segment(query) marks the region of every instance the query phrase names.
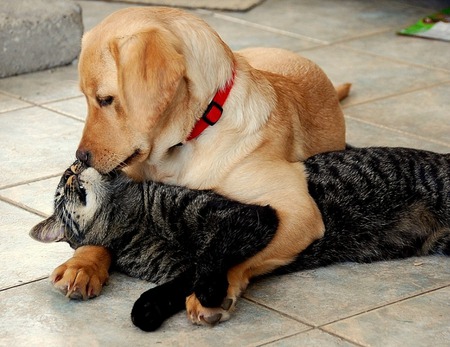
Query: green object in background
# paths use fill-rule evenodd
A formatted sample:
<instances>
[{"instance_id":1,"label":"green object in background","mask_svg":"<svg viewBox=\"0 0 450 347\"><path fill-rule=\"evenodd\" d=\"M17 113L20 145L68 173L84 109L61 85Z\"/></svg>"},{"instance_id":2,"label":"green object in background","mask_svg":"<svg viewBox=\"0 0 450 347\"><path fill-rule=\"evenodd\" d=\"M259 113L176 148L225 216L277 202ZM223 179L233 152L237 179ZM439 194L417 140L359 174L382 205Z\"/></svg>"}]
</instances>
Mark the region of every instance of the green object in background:
<instances>
[{"instance_id":1,"label":"green object in background","mask_svg":"<svg viewBox=\"0 0 450 347\"><path fill-rule=\"evenodd\" d=\"M416 36L439 40L450 41L450 8L447 8L439 12L425 17L413 25L399 31L398 33L402 35Z\"/></svg>"}]
</instances>

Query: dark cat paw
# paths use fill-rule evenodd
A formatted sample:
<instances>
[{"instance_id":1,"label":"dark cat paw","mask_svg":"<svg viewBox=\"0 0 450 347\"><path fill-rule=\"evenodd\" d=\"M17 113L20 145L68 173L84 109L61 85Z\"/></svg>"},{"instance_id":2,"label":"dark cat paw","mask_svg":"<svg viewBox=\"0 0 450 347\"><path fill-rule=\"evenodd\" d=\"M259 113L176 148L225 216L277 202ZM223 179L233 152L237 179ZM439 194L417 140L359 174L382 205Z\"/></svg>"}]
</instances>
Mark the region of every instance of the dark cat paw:
<instances>
[{"instance_id":1,"label":"dark cat paw","mask_svg":"<svg viewBox=\"0 0 450 347\"><path fill-rule=\"evenodd\" d=\"M207 307L220 307L222 304L227 294L228 282L226 274L216 275L202 276L198 278L194 286L194 292L197 298L200 302L202 306Z\"/></svg>"},{"instance_id":2,"label":"dark cat paw","mask_svg":"<svg viewBox=\"0 0 450 347\"><path fill-rule=\"evenodd\" d=\"M166 318L166 316L162 310L159 303L153 300L146 295L147 291L136 301L131 312L131 319L134 325L147 332L154 331L159 328Z\"/></svg>"},{"instance_id":3,"label":"dark cat paw","mask_svg":"<svg viewBox=\"0 0 450 347\"><path fill-rule=\"evenodd\" d=\"M185 306L185 301L187 294L191 289L191 284L182 277L180 277L171 281L151 289L143 293L135 303L131 312L131 317L132 321L136 326L145 331L153 331L159 328L164 321L176 313L182 310Z\"/></svg>"}]
</instances>

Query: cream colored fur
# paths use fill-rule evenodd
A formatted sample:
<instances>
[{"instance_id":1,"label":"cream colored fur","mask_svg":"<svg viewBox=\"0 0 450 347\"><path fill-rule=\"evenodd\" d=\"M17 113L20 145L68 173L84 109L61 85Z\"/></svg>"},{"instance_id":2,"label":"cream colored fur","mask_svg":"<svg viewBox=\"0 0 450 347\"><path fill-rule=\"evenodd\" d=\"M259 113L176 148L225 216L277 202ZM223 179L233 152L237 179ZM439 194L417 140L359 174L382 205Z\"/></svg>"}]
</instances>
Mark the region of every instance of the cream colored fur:
<instances>
[{"instance_id":1,"label":"cream colored fur","mask_svg":"<svg viewBox=\"0 0 450 347\"><path fill-rule=\"evenodd\" d=\"M84 36L79 64L80 86L87 99L88 115L78 153L89 154L90 164L103 173L122 166L129 175L137 179L150 179L197 189L212 189L230 198L249 203L269 204L277 210L281 223L275 237L268 247L252 258L230 270L228 297L235 301L247 285L250 278L270 271L289 262L313 241L323 235L324 227L316 205L309 195L301 160L320 152L343 149L345 145L345 126L337 92L323 71L312 62L291 52L279 49L257 48L233 52L206 23L192 15L175 9L147 7L121 10L110 16ZM194 140L186 141L188 135L216 92L230 81L235 70L235 79L221 119ZM220 312L223 320L228 318L229 310L203 308L193 294L187 301L188 314L194 323L208 322L207 317ZM348 86L339 89L341 99L348 93ZM113 99L110 105L99 105L111 95ZM65 268L60 274L63 279Z\"/></svg>"}]
</instances>

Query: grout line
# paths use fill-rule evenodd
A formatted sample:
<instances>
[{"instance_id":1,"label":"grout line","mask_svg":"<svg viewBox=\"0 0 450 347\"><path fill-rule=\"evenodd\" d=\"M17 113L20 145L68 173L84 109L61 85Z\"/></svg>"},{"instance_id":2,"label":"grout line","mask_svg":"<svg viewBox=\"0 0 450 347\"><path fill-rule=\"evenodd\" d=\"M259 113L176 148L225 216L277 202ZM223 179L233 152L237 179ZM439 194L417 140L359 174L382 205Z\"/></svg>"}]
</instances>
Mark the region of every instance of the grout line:
<instances>
[{"instance_id":1,"label":"grout line","mask_svg":"<svg viewBox=\"0 0 450 347\"><path fill-rule=\"evenodd\" d=\"M398 30L398 28L394 27L385 28L360 35L342 38L334 41L328 41L314 38L300 34L252 22L237 18L210 10L199 9L197 12L214 16L228 21L237 23L265 31L293 38L300 39L319 44L321 45L319 46L310 47L299 50L299 52L314 50L330 46L339 45L343 48L351 50L358 53L363 53L372 56L389 60L394 62L437 71L450 73L450 70L442 68L437 68L430 65L426 65L403 60L401 59L382 55L361 49L356 48L346 45L351 41L364 39L373 36Z\"/></svg>"},{"instance_id":2,"label":"grout line","mask_svg":"<svg viewBox=\"0 0 450 347\"><path fill-rule=\"evenodd\" d=\"M326 327L327 327L338 322L346 320L378 310L387 307L418 297L427 294L443 289L450 286L450 281L449 283L442 285L437 286L419 293L413 294L406 297L400 298L396 300L384 303L357 313L341 318L335 320L321 325L317 327L321 329L324 328L327 333Z\"/></svg>"},{"instance_id":3,"label":"grout line","mask_svg":"<svg viewBox=\"0 0 450 347\"><path fill-rule=\"evenodd\" d=\"M263 343L257 345L258 347L265 346L266 346L275 342L279 342L295 336L308 332L313 330L315 329L311 328L304 331L293 333L289 335L284 336L267 342L263 342Z\"/></svg>"},{"instance_id":4,"label":"grout line","mask_svg":"<svg viewBox=\"0 0 450 347\"><path fill-rule=\"evenodd\" d=\"M360 35L344 37L339 39L337 39L331 42L332 45L339 44L345 44L345 42L347 42L355 40L359 40L367 38L371 36L373 36L385 33L390 32L395 29L391 27L386 27L384 28L364 33ZM314 48L316 47L311 47Z\"/></svg>"},{"instance_id":5,"label":"grout line","mask_svg":"<svg viewBox=\"0 0 450 347\"><path fill-rule=\"evenodd\" d=\"M281 29L279 29L248 21L212 11L199 9L197 13L211 15L214 17L226 20L232 22L240 24L257 29L286 36L293 38L300 39L324 45L330 44L330 42L295 33Z\"/></svg>"},{"instance_id":6,"label":"grout line","mask_svg":"<svg viewBox=\"0 0 450 347\"><path fill-rule=\"evenodd\" d=\"M368 51L361 49L352 47L347 45L345 42L349 42L354 40L352 39L344 42L340 42L340 44L343 48L351 50L358 53L362 53L394 62L412 66L433 70L440 72L443 72L450 73L450 69L439 68L429 65L421 64L392 57L379 54ZM370 35L366 36L367 39L367 37L377 35L376 34ZM318 47L314 47L311 49L313 49Z\"/></svg>"},{"instance_id":7,"label":"grout line","mask_svg":"<svg viewBox=\"0 0 450 347\"><path fill-rule=\"evenodd\" d=\"M50 276L42 276L42 277L32 280L22 283L18 284L3 288L0 289L0 293L4 291L6 291L12 289L18 288L26 285L34 283L39 282L48 278Z\"/></svg>"},{"instance_id":8,"label":"grout line","mask_svg":"<svg viewBox=\"0 0 450 347\"><path fill-rule=\"evenodd\" d=\"M26 109L34 107L38 107L42 109L48 110L68 118L81 122L85 122L85 120L76 116L64 112L51 107L51 104L68 100L76 99L81 97L81 95L64 98L53 100L51 100L40 103L35 102L19 95L11 94L0 89L0 94L1 94L29 104L29 105L0 111L0 115L8 112Z\"/></svg>"},{"instance_id":9,"label":"grout line","mask_svg":"<svg viewBox=\"0 0 450 347\"><path fill-rule=\"evenodd\" d=\"M20 182L7 185L3 186L0 186L0 193L1 191L2 190L7 189L24 185L32 183L38 182L52 178L59 177L63 174L63 172L59 172L61 173L58 173L41 177L33 179Z\"/></svg>"},{"instance_id":10,"label":"grout line","mask_svg":"<svg viewBox=\"0 0 450 347\"><path fill-rule=\"evenodd\" d=\"M3 196L0 196L0 201L2 201L11 205L19 208L43 218L47 218L50 216L46 214L19 202L17 202L11 199L7 198Z\"/></svg>"},{"instance_id":11,"label":"grout line","mask_svg":"<svg viewBox=\"0 0 450 347\"><path fill-rule=\"evenodd\" d=\"M42 104L44 105L39 105L39 107L53 112L68 118L84 123L86 121L83 119L60 110L55 109L47 105L50 105L48 104ZM65 100L60 100L63 101Z\"/></svg>"},{"instance_id":12,"label":"grout line","mask_svg":"<svg viewBox=\"0 0 450 347\"><path fill-rule=\"evenodd\" d=\"M0 95L2 95L19 101L25 103L29 104L27 105L19 106L15 108L14 107L10 109L1 110L0 113L0 114L9 112L19 110L30 108L35 106L33 103L23 99L20 96L9 93L7 91L1 90L0 91Z\"/></svg>"},{"instance_id":13,"label":"grout line","mask_svg":"<svg viewBox=\"0 0 450 347\"><path fill-rule=\"evenodd\" d=\"M411 133L397 129L393 128L380 124L364 120L359 119L351 116L345 115L345 119L346 118L365 124L377 127L384 130L388 130L399 134L408 136L413 138L440 145L445 147L450 148L450 144L437 140L436 140Z\"/></svg>"},{"instance_id":14,"label":"grout line","mask_svg":"<svg viewBox=\"0 0 450 347\"><path fill-rule=\"evenodd\" d=\"M35 107L35 105L27 105L25 106L20 106L16 108L7 109L3 110L0 111L0 115L4 114L5 113L12 112L20 110L22 110L30 108ZM21 101L23 101L22 99Z\"/></svg>"},{"instance_id":15,"label":"grout line","mask_svg":"<svg viewBox=\"0 0 450 347\"><path fill-rule=\"evenodd\" d=\"M0 88L0 93L6 96L14 98L19 100L24 101L19 95L13 94L5 90L1 89Z\"/></svg>"},{"instance_id":16,"label":"grout line","mask_svg":"<svg viewBox=\"0 0 450 347\"><path fill-rule=\"evenodd\" d=\"M325 333L329 334L338 338L349 342L357 346L364 346L359 343L346 336L340 335L331 331L327 330L327 327L338 322L343 321L362 315L390 306L421 296L427 294L437 291L450 286L450 281L449 283L442 285L437 286L433 288L395 300L383 303L373 307L357 313L346 316L324 324L318 325L313 325L306 322L301 319L294 317L287 313L280 311L265 304L259 302L253 299L246 297L241 298L252 303L263 307L271 311L281 315L285 317L298 322L307 326L311 328L299 333L284 337L274 341L282 340L286 338L300 334L316 329L320 330ZM270 342L260 345L262 346L270 343Z\"/></svg>"},{"instance_id":17,"label":"grout line","mask_svg":"<svg viewBox=\"0 0 450 347\"><path fill-rule=\"evenodd\" d=\"M299 49L298 52L302 52L318 50L325 47L329 47L336 46L344 50L350 50L356 53L363 54L393 62L402 64L440 72L450 73L449 69L440 68L429 65L421 64L392 57L375 53L373 52L358 48L353 47L348 45L349 42L366 38L377 35L382 33L391 31L392 29L387 30L383 30L378 32L373 32L366 35L363 35L330 42L321 46L317 46Z\"/></svg>"},{"instance_id":18,"label":"grout line","mask_svg":"<svg viewBox=\"0 0 450 347\"><path fill-rule=\"evenodd\" d=\"M314 328L299 332L279 338L274 340L257 345L258 347L265 346L269 345L275 342L283 342L283 341L295 336L300 335L316 330L318 330L325 334L333 336L339 339L347 342L354 346L365 347L364 345L355 342L350 340L349 339L335 334L324 330L320 328Z\"/></svg>"},{"instance_id":19,"label":"grout line","mask_svg":"<svg viewBox=\"0 0 450 347\"><path fill-rule=\"evenodd\" d=\"M287 313L280 311L265 304L257 301L248 297L249 296L243 296L242 299L246 300L252 303L263 307L271 311L281 315L284 317L288 318L304 325L312 329L316 328L318 327L314 325L300 319L292 316Z\"/></svg>"},{"instance_id":20,"label":"grout line","mask_svg":"<svg viewBox=\"0 0 450 347\"><path fill-rule=\"evenodd\" d=\"M259 302L247 297L243 297L241 298L254 304L265 308L275 313L302 324L309 328L303 331L295 333L291 335L282 337L278 339L263 343L257 346L263 346L277 341L281 341L291 337L315 330L319 330L327 334L335 336L340 339L348 342L356 346L365 347L360 344L350 340L346 337L339 336L322 329L320 325L316 326L306 322L298 318L292 316L284 312L278 310Z\"/></svg>"},{"instance_id":21,"label":"grout line","mask_svg":"<svg viewBox=\"0 0 450 347\"><path fill-rule=\"evenodd\" d=\"M351 337L346 337L339 335L336 333L322 329L323 328L317 328L321 331L337 338L348 342L354 345L361 347L366 347L366 345L364 345L351 339Z\"/></svg>"},{"instance_id":22,"label":"grout line","mask_svg":"<svg viewBox=\"0 0 450 347\"><path fill-rule=\"evenodd\" d=\"M384 96L382 96L353 103L349 102L344 105L340 106L344 109L350 108L354 106L358 106L382 100L389 99L394 97L401 96L421 91L424 91L433 88L442 86L450 83L450 79L448 80L440 81L430 85L413 89L406 90Z\"/></svg>"},{"instance_id":23,"label":"grout line","mask_svg":"<svg viewBox=\"0 0 450 347\"><path fill-rule=\"evenodd\" d=\"M80 98L81 98L84 96L82 94L75 96L71 96L59 99L47 101L40 104L38 105L47 105L58 102L69 100Z\"/></svg>"},{"instance_id":24,"label":"grout line","mask_svg":"<svg viewBox=\"0 0 450 347\"><path fill-rule=\"evenodd\" d=\"M65 97L54 99L46 100L41 102L37 102L20 95L11 93L7 91L0 89L0 94L19 100L23 102L29 103L32 106L36 106L40 107L47 104L50 104L63 101L68 100L79 98L83 96L82 94Z\"/></svg>"},{"instance_id":25,"label":"grout line","mask_svg":"<svg viewBox=\"0 0 450 347\"><path fill-rule=\"evenodd\" d=\"M375 57L384 59L390 61L403 64L436 71L441 72L450 73L450 69L435 67L431 65L427 65L405 60L376 53L359 48L353 47L347 44L356 40L360 40L364 39L394 30L397 28L389 28L381 30L364 34L359 36L354 36L341 39L325 43L321 46L316 46L304 48L297 51L300 52L318 50L325 47L337 46L342 49L349 50L360 54L364 54Z\"/></svg>"},{"instance_id":26,"label":"grout line","mask_svg":"<svg viewBox=\"0 0 450 347\"><path fill-rule=\"evenodd\" d=\"M362 344L353 340L349 337L347 337L341 336L332 332L325 330L320 327L317 328L317 329L326 334L333 336L338 339L346 341L352 344L353 345L361 347L365 347L366 346Z\"/></svg>"},{"instance_id":27,"label":"grout line","mask_svg":"<svg viewBox=\"0 0 450 347\"><path fill-rule=\"evenodd\" d=\"M372 36L380 34L387 32L389 32L393 29L391 28L387 29L383 29L378 31L362 34L358 36L354 36L338 39L334 41L327 42L327 43L321 46L314 46L300 49L296 52L300 52L318 50L322 48L327 47L338 46L338 48L344 49L348 49L356 51L359 53L370 53L363 50L359 50L351 47L346 46L345 43L348 42L355 40L359 40ZM373 53L370 54L375 55L379 58L379 56Z\"/></svg>"}]
</instances>

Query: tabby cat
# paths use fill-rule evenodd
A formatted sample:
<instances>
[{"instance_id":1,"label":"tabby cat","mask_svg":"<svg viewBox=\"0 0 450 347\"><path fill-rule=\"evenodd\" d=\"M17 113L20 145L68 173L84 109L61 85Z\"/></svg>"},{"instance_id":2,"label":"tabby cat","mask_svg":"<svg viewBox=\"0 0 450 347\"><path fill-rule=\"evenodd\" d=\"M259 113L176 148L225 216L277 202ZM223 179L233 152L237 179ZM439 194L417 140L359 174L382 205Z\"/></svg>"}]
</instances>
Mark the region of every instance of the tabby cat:
<instances>
[{"instance_id":1,"label":"tabby cat","mask_svg":"<svg viewBox=\"0 0 450 347\"><path fill-rule=\"evenodd\" d=\"M34 227L29 234L41 242L66 241L75 249L84 245L101 245L109 249L114 255L113 266L118 271L162 285L150 291L164 297L156 302L145 303L145 293L135 307L132 314L133 322L145 331L155 330L164 320L184 307L185 297L194 292L205 307L217 307L221 305L228 289L227 270L254 255L265 247L273 237L278 227L276 212L269 206L248 205L229 200L210 191L199 191L152 182L136 183L122 173L116 172L106 175L99 174L95 169L85 167L77 160L63 175L56 190L53 215Z\"/></svg>"},{"instance_id":2,"label":"tabby cat","mask_svg":"<svg viewBox=\"0 0 450 347\"><path fill-rule=\"evenodd\" d=\"M133 307L132 318L136 325L147 331L154 330L167 318L184 307L185 296L194 290L204 306L219 306L227 291L226 269L253 255L270 241L277 227L276 213L269 207L245 205L230 201L209 191L195 191L150 182L134 183L121 174L102 176L91 168L84 170L74 167L62 177L55 198L55 214L31 230L33 238L46 241L66 240L74 247L87 244L108 246L115 254L116 268L128 274L162 284L142 294ZM325 236L311 244L294 262L275 271L281 273L303 270L345 261L369 262L421 255L437 254L450 255L450 155L403 148L353 148L345 151L319 154L307 160L305 166L308 176L309 191L319 205L326 227Z\"/></svg>"}]
</instances>

